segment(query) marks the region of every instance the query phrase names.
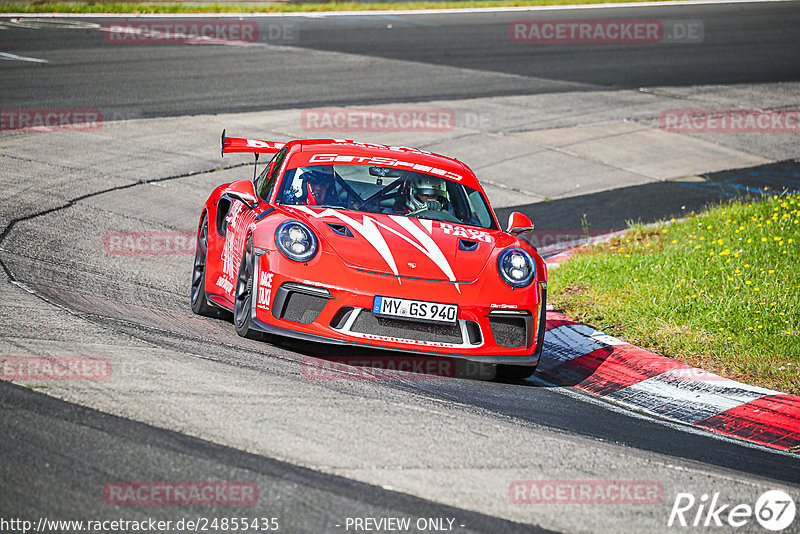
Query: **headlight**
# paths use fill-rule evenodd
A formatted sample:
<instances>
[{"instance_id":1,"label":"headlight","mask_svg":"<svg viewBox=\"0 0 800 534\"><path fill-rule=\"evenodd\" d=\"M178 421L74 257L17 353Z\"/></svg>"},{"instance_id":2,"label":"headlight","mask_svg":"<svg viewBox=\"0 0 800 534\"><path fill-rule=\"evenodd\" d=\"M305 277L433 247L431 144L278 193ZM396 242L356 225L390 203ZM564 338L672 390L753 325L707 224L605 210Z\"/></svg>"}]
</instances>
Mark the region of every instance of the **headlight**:
<instances>
[{"instance_id":1,"label":"headlight","mask_svg":"<svg viewBox=\"0 0 800 534\"><path fill-rule=\"evenodd\" d=\"M497 265L498 271L501 277L505 282L514 287L524 287L530 284L534 277L535 273L535 263L530 254L523 249L518 247L512 247L504 250L499 254Z\"/></svg>"},{"instance_id":2,"label":"headlight","mask_svg":"<svg viewBox=\"0 0 800 534\"><path fill-rule=\"evenodd\" d=\"M317 251L317 239L309 227L298 221L287 221L278 226L275 235L276 244L279 250L288 258L294 261L301 262L305 262L313 258Z\"/></svg>"}]
</instances>

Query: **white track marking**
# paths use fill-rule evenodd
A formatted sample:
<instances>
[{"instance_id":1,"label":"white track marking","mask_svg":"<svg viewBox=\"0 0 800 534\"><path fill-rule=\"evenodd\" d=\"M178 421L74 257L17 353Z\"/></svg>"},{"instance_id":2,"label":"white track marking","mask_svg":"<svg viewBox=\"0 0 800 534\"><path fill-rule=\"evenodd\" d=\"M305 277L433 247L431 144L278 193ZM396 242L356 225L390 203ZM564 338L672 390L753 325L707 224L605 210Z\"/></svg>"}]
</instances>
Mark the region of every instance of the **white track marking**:
<instances>
[{"instance_id":1,"label":"white track marking","mask_svg":"<svg viewBox=\"0 0 800 534\"><path fill-rule=\"evenodd\" d=\"M18 55L4 52L0 52L0 59L30 62L39 63L49 63L49 61L44 59L35 58L23 56Z\"/></svg>"},{"instance_id":2,"label":"white track marking","mask_svg":"<svg viewBox=\"0 0 800 534\"><path fill-rule=\"evenodd\" d=\"M683 378L684 371L674 369L607 395L607 397L655 413L690 424L740 406L764 396L778 394L778 392L725 379L709 373L707 380Z\"/></svg>"},{"instance_id":3,"label":"white track marking","mask_svg":"<svg viewBox=\"0 0 800 534\"><path fill-rule=\"evenodd\" d=\"M97 23L78 20L63 19L59 17L42 18L28 17L17 17L5 22L11 26L22 27L32 29L95 29L101 27Z\"/></svg>"},{"instance_id":4,"label":"white track marking","mask_svg":"<svg viewBox=\"0 0 800 534\"><path fill-rule=\"evenodd\" d=\"M796 454L744 440L724 434L712 432L689 424L665 418L658 414L645 413L631 409L631 405L625 405L612 398L596 396L580 389L565 387L548 381L538 374L526 381L541 387L547 387L555 393L578 401L597 406L615 413L622 414L632 418L654 423L670 428L698 436L715 439L748 448L779 455L796 458Z\"/></svg>"}]
</instances>

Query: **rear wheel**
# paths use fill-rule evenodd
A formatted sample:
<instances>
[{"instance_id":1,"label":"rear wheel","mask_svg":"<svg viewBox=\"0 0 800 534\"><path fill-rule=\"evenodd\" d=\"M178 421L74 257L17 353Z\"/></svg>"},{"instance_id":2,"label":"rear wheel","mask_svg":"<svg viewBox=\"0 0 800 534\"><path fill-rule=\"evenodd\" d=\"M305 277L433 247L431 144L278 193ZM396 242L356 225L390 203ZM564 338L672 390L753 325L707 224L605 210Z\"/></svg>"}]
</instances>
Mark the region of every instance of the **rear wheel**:
<instances>
[{"instance_id":1,"label":"rear wheel","mask_svg":"<svg viewBox=\"0 0 800 534\"><path fill-rule=\"evenodd\" d=\"M237 280L234 304L234 324L237 332L240 336L252 339L259 339L262 335L253 328L252 317L252 310L254 287L254 254L252 242L252 237L250 237L247 242L240 264Z\"/></svg>"},{"instance_id":2,"label":"rear wheel","mask_svg":"<svg viewBox=\"0 0 800 534\"><path fill-rule=\"evenodd\" d=\"M209 304L207 300L207 295L205 289L205 279L208 245L208 225L207 216L204 214L198 234L196 251L192 276L191 287L191 306L193 313L210 317L219 317L220 311Z\"/></svg>"}]
</instances>

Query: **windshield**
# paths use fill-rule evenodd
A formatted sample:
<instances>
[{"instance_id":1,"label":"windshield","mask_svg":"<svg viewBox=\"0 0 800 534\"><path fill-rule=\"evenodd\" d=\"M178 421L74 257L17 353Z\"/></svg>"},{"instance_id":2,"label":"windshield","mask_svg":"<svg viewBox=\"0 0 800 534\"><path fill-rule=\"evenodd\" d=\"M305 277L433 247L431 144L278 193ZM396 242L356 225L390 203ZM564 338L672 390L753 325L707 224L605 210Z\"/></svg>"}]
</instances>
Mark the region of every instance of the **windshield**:
<instances>
[{"instance_id":1,"label":"windshield","mask_svg":"<svg viewBox=\"0 0 800 534\"><path fill-rule=\"evenodd\" d=\"M480 192L451 180L428 174L391 168L362 165L331 165L327 164L295 168L286 171L277 200L278 204L324 206L364 212L406 216L456 223L490 229L495 229L493 218L487 203Z\"/></svg>"}]
</instances>

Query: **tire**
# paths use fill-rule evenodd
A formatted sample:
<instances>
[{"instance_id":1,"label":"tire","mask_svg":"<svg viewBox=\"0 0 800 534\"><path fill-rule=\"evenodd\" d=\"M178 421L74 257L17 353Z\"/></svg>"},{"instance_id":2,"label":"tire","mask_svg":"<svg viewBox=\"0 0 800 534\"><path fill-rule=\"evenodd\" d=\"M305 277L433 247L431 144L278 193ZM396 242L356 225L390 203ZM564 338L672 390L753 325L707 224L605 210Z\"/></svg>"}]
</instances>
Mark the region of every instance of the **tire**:
<instances>
[{"instance_id":1,"label":"tire","mask_svg":"<svg viewBox=\"0 0 800 534\"><path fill-rule=\"evenodd\" d=\"M197 243L191 282L190 295L192 311L196 314L209 317L220 317L221 311L208 303L205 288L205 279L208 245L208 226L207 215L204 213L198 234Z\"/></svg>"},{"instance_id":2,"label":"tire","mask_svg":"<svg viewBox=\"0 0 800 534\"><path fill-rule=\"evenodd\" d=\"M254 284L254 254L252 242L252 237L249 237L247 242L238 271L234 303L234 324L237 334L243 337L251 339L261 339L261 333L253 328L252 317L252 308Z\"/></svg>"},{"instance_id":3,"label":"tire","mask_svg":"<svg viewBox=\"0 0 800 534\"><path fill-rule=\"evenodd\" d=\"M531 377L535 372L537 366L528 366L506 365L497 365L495 381L506 382L513 382L523 380Z\"/></svg>"}]
</instances>

